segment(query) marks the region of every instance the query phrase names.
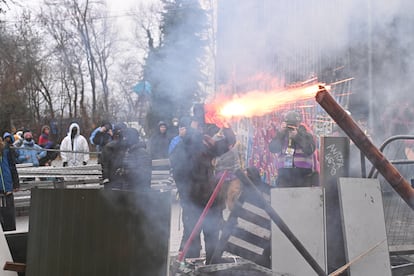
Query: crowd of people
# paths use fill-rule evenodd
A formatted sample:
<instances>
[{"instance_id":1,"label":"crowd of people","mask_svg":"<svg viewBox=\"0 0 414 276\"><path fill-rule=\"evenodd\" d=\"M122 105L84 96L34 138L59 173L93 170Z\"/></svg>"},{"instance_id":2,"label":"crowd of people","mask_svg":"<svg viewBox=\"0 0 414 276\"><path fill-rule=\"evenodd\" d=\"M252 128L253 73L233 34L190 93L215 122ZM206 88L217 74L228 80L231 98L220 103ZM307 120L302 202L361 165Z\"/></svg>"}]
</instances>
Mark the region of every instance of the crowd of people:
<instances>
[{"instance_id":1,"label":"crowd of people","mask_svg":"<svg viewBox=\"0 0 414 276\"><path fill-rule=\"evenodd\" d=\"M219 239L219 232L223 223L223 208L233 209L235 202L242 192L242 186L240 180L236 177L235 172L243 167L238 153L236 137L229 124L224 123L221 129L214 125L205 123L203 116L195 114L191 119L184 118L179 122L178 135L171 140L168 150L168 154L173 175L179 194L182 211L183 234L179 251L184 250L187 241L191 235L195 237L189 245L185 257L196 258L200 256L201 244L201 231L203 231L206 256L206 264L217 263L222 260L216 258L214 251ZM275 131L276 135L269 144L270 151L276 155L278 162L277 166L280 173L277 187L310 187L319 184L314 181L317 164L314 159L316 147L314 136L306 128L299 113L293 111L287 112L281 124ZM225 171L226 176L221 195L215 201L205 217L200 229L194 235L193 231L214 189ZM261 180L258 168L249 167L245 169L246 176L256 185L267 186ZM159 143L157 149L161 148L162 143ZM161 140L158 135L156 141ZM160 133L164 133L161 129L160 123Z\"/></svg>"},{"instance_id":2,"label":"crowd of people","mask_svg":"<svg viewBox=\"0 0 414 276\"><path fill-rule=\"evenodd\" d=\"M223 211L226 207L231 210L242 190L242 185L235 175L236 170L242 169L242 163L238 154L236 136L229 124L224 122L221 128L205 122L204 114L195 111L193 116L174 120L170 126L165 121L160 121L152 135L146 142L140 137L139 132L123 123L112 124L106 121L90 133L89 140L82 135L80 125L76 123L70 124L67 134L58 146L50 138L50 128L46 126L42 127L38 142L34 142L32 131L24 130L14 133L4 132L0 146L1 180L0 193L11 194L20 186L15 164L26 163L35 166L49 165L57 156L56 151L46 151L58 147L63 167L81 166L87 165L90 160L90 145L94 145L98 154L98 163L102 168L102 183L105 189L114 189L130 191L148 191L151 187L152 160L169 158L171 170L178 192L182 209L183 234L180 249L183 250L221 176L226 172L225 184L220 196L213 203L192 243L188 247L187 257L199 257L201 249L201 230L205 241L206 263L215 263L219 261L213 259L215 247L219 239L219 233L223 220ZM314 155L316 147L314 137L301 122L300 113L288 112L269 145L269 150L277 156L278 187L299 187L315 185L311 177L315 171ZM246 174L255 183L260 182L259 169L251 167L246 169Z\"/></svg>"}]
</instances>

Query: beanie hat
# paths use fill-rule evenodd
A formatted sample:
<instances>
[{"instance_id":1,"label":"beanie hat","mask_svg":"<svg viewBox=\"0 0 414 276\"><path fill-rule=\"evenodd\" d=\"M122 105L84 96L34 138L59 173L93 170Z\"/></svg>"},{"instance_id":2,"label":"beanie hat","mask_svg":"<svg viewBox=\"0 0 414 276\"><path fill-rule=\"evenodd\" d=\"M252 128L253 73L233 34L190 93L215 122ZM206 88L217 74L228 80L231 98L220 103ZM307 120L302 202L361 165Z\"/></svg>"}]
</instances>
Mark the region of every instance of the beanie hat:
<instances>
[{"instance_id":1,"label":"beanie hat","mask_svg":"<svg viewBox=\"0 0 414 276\"><path fill-rule=\"evenodd\" d=\"M5 132L3 135L3 139L7 139L5 138L10 137L12 136L9 132Z\"/></svg>"},{"instance_id":2,"label":"beanie hat","mask_svg":"<svg viewBox=\"0 0 414 276\"><path fill-rule=\"evenodd\" d=\"M285 122L289 125L293 125L297 126L299 125L301 121L301 117L299 113L294 111L289 111L285 116Z\"/></svg>"},{"instance_id":3,"label":"beanie hat","mask_svg":"<svg viewBox=\"0 0 414 276\"><path fill-rule=\"evenodd\" d=\"M167 123L163 121L161 121L158 123L158 127L163 126L167 127Z\"/></svg>"},{"instance_id":4,"label":"beanie hat","mask_svg":"<svg viewBox=\"0 0 414 276\"><path fill-rule=\"evenodd\" d=\"M191 118L189 117L184 117L180 119L179 123L179 127L190 127L191 123Z\"/></svg>"},{"instance_id":5,"label":"beanie hat","mask_svg":"<svg viewBox=\"0 0 414 276\"><path fill-rule=\"evenodd\" d=\"M29 130L28 132L25 132L24 135L24 139L33 138L32 134Z\"/></svg>"},{"instance_id":6,"label":"beanie hat","mask_svg":"<svg viewBox=\"0 0 414 276\"><path fill-rule=\"evenodd\" d=\"M50 127L48 125L44 125L43 127L42 125L41 132L42 133L44 133L45 129L49 129L50 131Z\"/></svg>"},{"instance_id":7,"label":"beanie hat","mask_svg":"<svg viewBox=\"0 0 414 276\"><path fill-rule=\"evenodd\" d=\"M127 125L125 123L121 122L120 123L116 123L114 126L114 129L113 127L114 132L117 132L127 128Z\"/></svg>"}]
</instances>

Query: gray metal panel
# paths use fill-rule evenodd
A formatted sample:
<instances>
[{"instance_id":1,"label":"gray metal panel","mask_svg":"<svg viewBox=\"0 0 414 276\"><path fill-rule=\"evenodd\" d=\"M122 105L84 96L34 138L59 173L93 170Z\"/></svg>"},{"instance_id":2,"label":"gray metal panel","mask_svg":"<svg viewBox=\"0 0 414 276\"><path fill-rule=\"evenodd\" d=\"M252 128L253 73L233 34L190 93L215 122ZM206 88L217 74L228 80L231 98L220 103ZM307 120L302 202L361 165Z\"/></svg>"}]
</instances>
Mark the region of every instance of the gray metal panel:
<instances>
[{"instance_id":1,"label":"gray metal panel","mask_svg":"<svg viewBox=\"0 0 414 276\"><path fill-rule=\"evenodd\" d=\"M148 192L144 193L136 193L121 191L116 191L76 189L33 189L32 194L29 224L29 229L27 263L27 276L62 275L106 275L110 276L119 275L167 275L168 265L168 251L170 232L170 226L171 198L170 193Z\"/></svg>"},{"instance_id":2,"label":"gray metal panel","mask_svg":"<svg viewBox=\"0 0 414 276\"><path fill-rule=\"evenodd\" d=\"M311 188L305 187L303 188L280 188L272 189L271 194L271 205L287 225L293 233L323 269L326 265L325 248L324 205L322 188L318 187ZM276 225L272 223L272 270L285 273L290 273L293 275L317 275L316 273Z\"/></svg>"},{"instance_id":3,"label":"gray metal panel","mask_svg":"<svg viewBox=\"0 0 414 276\"><path fill-rule=\"evenodd\" d=\"M350 266L350 275L355 276L359 276L373 275L380 276L382 275L391 276L390 260L389 256L384 217L382 195L378 179L343 178L339 178L338 188L340 195L341 211L343 222L343 229L347 259L348 261L352 260L377 245L380 245Z\"/></svg>"},{"instance_id":4,"label":"gray metal panel","mask_svg":"<svg viewBox=\"0 0 414 276\"><path fill-rule=\"evenodd\" d=\"M338 192L338 188L337 184L339 177L344 177L348 176L349 172L350 155L349 138L345 137L321 137L321 152L320 156L321 172L320 176L321 184L325 189L326 231L328 272L330 273L344 264L346 260L340 215Z\"/></svg>"}]
</instances>

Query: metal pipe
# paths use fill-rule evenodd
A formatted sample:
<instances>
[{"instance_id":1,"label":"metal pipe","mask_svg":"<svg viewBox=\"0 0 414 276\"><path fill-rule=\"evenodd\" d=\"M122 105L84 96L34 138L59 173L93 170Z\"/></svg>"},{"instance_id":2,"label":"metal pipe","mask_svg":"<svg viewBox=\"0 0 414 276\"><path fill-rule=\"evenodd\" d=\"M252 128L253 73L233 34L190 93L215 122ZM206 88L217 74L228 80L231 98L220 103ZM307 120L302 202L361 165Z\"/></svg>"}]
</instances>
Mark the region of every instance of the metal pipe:
<instances>
[{"instance_id":1,"label":"metal pipe","mask_svg":"<svg viewBox=\"0 0 414 276\"><path fill-rule=\"evenodd\" d=\"M272 220L279 228L285 235L307 262L319 276L327 275L326 273L304 246L296 237L282 219L271 206L263 197L261 193L258 189L242 171L239 168L235 173L236 175L244 185L250 188L248 192L253 192L256 198L260 199L260 200L263 205L266 212Z\"/></svg>"},{"instance_id":2,"label":"metal pipe","mask_svg":"<svg viewBox=\"0 0 414 276\"><path fill-rule=\"evenodd\" d=\"M403 177L399 172L372 143L369 139L356 123L335 100L324 87L320 87L320 91L315 96L316 100L325 110L338 125L349 137L373 165L382 175L393 188L404 200L413 210L414 208L414 190L408 182Z\"/></svg>"},{"instance_id":3,"label":"metal pipe","mask_svg":"<svg viewBox=\"0 0 414 276\"><path fill-rule=\"evenodd\" d=\"M382 143L379 149L382 153L384 151L385 147L395 140L414 140L414 135L396 135L390 137ZM375 168L376 167L372 167L368 175L368 178L372 178L374 174ZM391 163L395 164L397 163L393 162Z\"/></svg>"}]
</instances>

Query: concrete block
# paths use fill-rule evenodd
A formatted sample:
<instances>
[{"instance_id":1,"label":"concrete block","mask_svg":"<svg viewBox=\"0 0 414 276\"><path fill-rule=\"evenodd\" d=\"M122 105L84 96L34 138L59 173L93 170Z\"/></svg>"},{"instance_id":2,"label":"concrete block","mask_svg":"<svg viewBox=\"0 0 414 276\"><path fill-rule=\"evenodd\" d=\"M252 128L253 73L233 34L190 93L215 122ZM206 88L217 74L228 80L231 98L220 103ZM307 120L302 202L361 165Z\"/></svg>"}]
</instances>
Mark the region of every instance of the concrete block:
<instances>
[{"instance_id":1,"label":"concrete block","mask_svg":"<svg viewBox=\"0 0 414 276\"><path fill-rule=\"evenodd\" d=\"M343 229L347 262L351 261L367 251L372 250L350 266L350 276L364 276L368 275L385 276L391 276L391 271L383 208L382 195L378 179L343 178L339 178L338 188L340 199L341 214L343 222Z\"/></svg>"},{"instance_id":2,"label":"concrete block","mask_svg":"<svg viewBox=\"0 0 414 276\"><path fill-rule=\"evenodd\" d=\"M321 187L304 188L280 188L272 189L271 194L271 204L274 209L288 226L296 237L319 264L322 268L326 268L325 239L323 201L323 192ZM293 245L279 229L276 224L272 223L272 270L276 272L287 273L294 275L318 275L300 254Z\"/></svg>"}]
</instances>

